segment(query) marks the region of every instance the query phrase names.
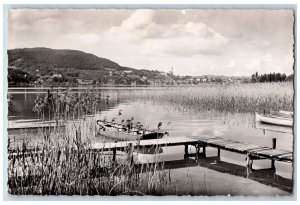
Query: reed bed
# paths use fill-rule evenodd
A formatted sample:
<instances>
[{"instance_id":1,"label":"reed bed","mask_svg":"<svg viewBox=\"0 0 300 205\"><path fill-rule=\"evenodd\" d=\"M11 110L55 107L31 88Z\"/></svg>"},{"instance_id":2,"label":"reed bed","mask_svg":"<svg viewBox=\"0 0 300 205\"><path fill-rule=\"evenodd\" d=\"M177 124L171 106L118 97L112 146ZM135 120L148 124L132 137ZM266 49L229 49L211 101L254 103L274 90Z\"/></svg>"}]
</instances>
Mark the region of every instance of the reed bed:
<instances>
[{"instance_id":1,"label":"reed bed","mask_svg":"<svg viewBox=\"0 0 300 205\"><path fill-rule=\"evenodd\" d=\"M48 128L42 129L36 134L40 135L40 141L34 145L30 144L30 136L22 144L9 141L8 148L9 155L8 168L8 192L13 195L157 195L176 194L176 185L171 185L170 172L164 169L164 162L157 162L138 165L134 164L132 158L128 158L127 153L118 153L115 161L112 160L112 152L92 149L92 144L97 136L97 128L95 119L92 117L86 117L86 114L97 113L96 106L101 101L99 95L94 93L89 90L80 96L69 95L66 92L63 97L48 95L38 98L34 107L34 111L38 112L43 120L48 119L50 120L54 118L57 126L52 129ZM108 107L109 104L109 95L101 98ZM81 115L81 120L75 117Z\"/></svg>"},{"instance_id":2,"label":"reed bed","mask_svg":"<svg viewBox=\"0 0 300 205\"><path fill-rule=\"evenodd\" d=\"M140 89L104 90L99 93L95 93L90 90L78 95L66 92L62 95L56 97L49 95L44 98L37 99L33 111L38 112L42 120L55 120L56 129L43 129L40 133L41 143L29 146L25 141L20 145L12 146L13 142L9 142L8 148L11 155L8 164L8 189L10 194L17 195L174 195L179 194L178 189L172 180L170 170L164 170L164 162L148 163L141 165L136 165L122 153L119 153L115 162L112 159L110 152L96 151L90 148L97 134L96 121L84 116L99 112L99 103L104 104L104 109L108 109L111 101L120 100L142 100L154 102L160 104L170 104L183 110L200 111L212 111L232 113L251 113L257 111L272 110L293 110L293 100L294 92L292 83L280 83L232 84L206 84L190 87L175 87L159 89ZM195 193L193 189L187 190L186 194L201 195L209 195L203 178L202 192ZM194 187L193 182L187 173L186 181L188 187ZM81 118L78 122L79 115Z\"/></svg>"},{"instance_id":3,"label":"reed bed","mask_svg":"<svg viewBox=\"0 0 300 205\"><path fill-rule=\"evenodd\" d=\"M142 100L150 101L161 104L164 103L168 103L181 108L182 110L205 111L212 111L238 113L251 113L259 111L260 112L272 110L282 110L293 111L293 103L294 93L293 84L289 82L283 82L279 83L266 83L244 84L211 84L209 83L196 86L186 87L174 87L158 89L145 89L125 90L127 89L109 91L111 98Z\"/></svg>"},{"instance_id":4,"label":"reed bed","mask_svg":"<svg viewBox=\"0 0 300 205\"><path fill-rule=\"evenodd\" d=\"M116 162L112 161L112 151L102 151L93 149L91 145L97 135L93 118L87 118L79 123L68 123L63 127L58 127L50 132L41 130L37 134L43 136L41 141L35 146L32 145L29 138L24 140L22 144L12 142L8 145L10 155L8 169L8 183L9 193L13 195L116 195L191 195L196 195L207 194L206 190L197 191L192 188L188 190L183 191L172 178L171 170L164 168L165 155L158 155L152 160L140 163L137 158L140 153L135 153L130 160L126 152L117 152ZM192 179L187 175L186 182L191 183ZM158 151L160 148L155 146L152 148Z\"/></svg>"},{"instance_id":5,"label":"reed bed","mask_svg":"<svg viewBox=\"0 0 300 205\"><path fill-rule=\"evenodd\" d=\"M8 146L14 149L8 151L14 155L10 155L8 167L8 183L9 193L13 195L157 195L176 194L176 189L171 183L170 172L164 169L164 162L147 163L141 165L137 165L133 163L132 159L128 158L127 153L118 152L116 161L112 161L112 152L92 149L93 137L96 136L94 120L87 119L79 123L67 125L63 130L54 130L51 132L46 132L43 138L42 146L28 147L25 142L21 147Z\"/></svg>"}]
</instances>

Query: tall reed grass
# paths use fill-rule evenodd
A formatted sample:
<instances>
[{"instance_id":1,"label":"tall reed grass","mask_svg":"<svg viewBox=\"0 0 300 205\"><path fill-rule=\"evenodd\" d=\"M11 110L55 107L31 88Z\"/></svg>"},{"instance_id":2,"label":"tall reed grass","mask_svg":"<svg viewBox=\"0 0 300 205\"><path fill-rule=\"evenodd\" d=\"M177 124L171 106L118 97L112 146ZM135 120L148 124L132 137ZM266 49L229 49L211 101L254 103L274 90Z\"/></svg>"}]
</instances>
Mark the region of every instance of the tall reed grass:
<instances>
[{"instance_id":1,"label":"tall reed grass","mask_svg":"<svg viewBox=\"0 0 300 205\"><path fill-rule=\"evenodd\" d=\"M248 113L266 110L293 110L293 83L261 83L259 84L204 84L192 87L179 87L159 89L128 89L104 91L100 93L95 93L90 90L77 95L66 92L58 96L49 95L44 98L40 97L36 102L33 110L39 113L43 120L56 120L56 129L43 129L40 134L43 139L42 143L28 149L26 142L21 146L14 147L14 150L9 150L11 153L8 166L8 183L9 193L15 195L23 194L46 195L158 195L177 194L178 187L172 182L170 171L164 169L164 163L150 163L137 166L125 157L118 155L116 163L112 159L111 153L92 149L93 138L97 135L95 120L85 119L85 115L97 113L97 105L102 101L109 107L110 100L144 100L159 103L168 103L186 110L201 111L214 111L236 113ZM84 116L82 120L77 120L80 116Z\"/></svg>"},{"instance_id":2,"label":"tall reed grass","mask_svg":"<svg viewBox=\"0 0 300 205\"><path fill-rule=\"evenodd\" d=\"M175 106L183 108L184 110L205 111L209 111L213 110L221 112L242 113L252 113L257 111L261 112L265 110L267 111L271 110L284 110L293 111L293 101L294 93L293 84L289 82L285 82L281 83L270 83L236 84L214 84L208 83L197 86L185 87L172 87L160 89L134 89L136 90L129 89L115 90L109 91L112 98L123 99L134 99L152 101L156 103L169 103Z\"/></svg>"},{"instance_id":3,"label":"tall reed grass","mask_svg":"<svg viewBox=\"0 0 300 205\"><path fill-rule=\"evenodd\" d=\"M43 142L42 147L36 147L28 149L25 144L20 148L17 148L10 157L8 168L8 181L9 193L15 195L148 195L175 194L168 186L169 182L168 171L163 169L164 163L155 163L138 166L132 163L126 156L119 153L115 162L112 159L111 152L92 149L91 144L91 138L85 137L81 126L76 125L75 136L72 135L74 130L62 134L61 132L55 133L50 133L49 138ZM90 125L86 122L85 128Z\"/></svg>"},{"instance_id":4,"label":"tall reed grass","mask_svg":"<svg viewBox=\"0 0 300 205\"><path fill-rule=\"evenodd\" d=\"M69 96L67 92L62 97L49 95L38 98L34 107L34 111L39 112L43 120L49 118L49 124L52 118L56 118L56 127L52 129L42 129L40 133L43 142L39 145L28 147L24 141L22 146L8 144L8 150L10 154L8 166L8 189L10 194L17 195L153 195L176 194L174 190L170 188L170 178L168 170L163 170L164 162L149 163L141 165L136 165L123 153L118 153L116 161L112 160L111 152L105 152L100 149L93 149L92 144L97 134L97 128L95 119L86 117L86 114L96 112L96 104L100 102L99 95L96 95L90 90L79 96ZM80 120L75 119L75 115L79 113L84 118ZM109 98L107 95L104 99L106 104L109 104ZM48 113L47 118L45 113Z\"/></svg>"}]
</instances>

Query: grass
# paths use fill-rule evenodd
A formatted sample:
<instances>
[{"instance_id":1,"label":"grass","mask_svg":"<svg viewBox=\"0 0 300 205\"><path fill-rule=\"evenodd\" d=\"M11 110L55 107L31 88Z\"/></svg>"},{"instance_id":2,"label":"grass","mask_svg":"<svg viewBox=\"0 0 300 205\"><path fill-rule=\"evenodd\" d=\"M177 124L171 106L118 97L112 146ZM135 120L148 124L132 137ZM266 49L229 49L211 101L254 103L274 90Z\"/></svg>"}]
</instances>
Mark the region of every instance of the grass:
<instances>
[{"instance_id":1,"label":"grass","mask_svg":"<svg viewBox=\"0 0 300 205\"><path fill-rule=\"evenodd\" d=\"M143 100L150 101L161 104L164 103L168 103L182 110L205 111L212 111L238 113L252 113L258 111L280 110L293 111L293 97L294 95L293 84L289 82L282 83L266 83L244 84L202 84L198 86L186 87L173 87L161 89L154 89L114 90L110 91L111 98L124 99Z\"/></svg>"},{"instance_id":2,"label":"grass","mask_svg":"<svg viewBox=\"0 0 300 205\"><path fill-rule=\"evenodd\" d=\"M60 130L44 133L48 136L44 138L42 146L28 148L25 142L22 147L16 147L9 161L8 168L8 181L9 193L15 195L115 195L153 195L176 194L170 186L168 171L163 169L164 163L158 162L150 164L138 165L133 164L126 156L118 155L116 162L113 162L111 152L107 152L92 149L91 144L95 135L95 124L87 119L78 124L70 124L66 127L64 133Z\"/></svg>"},{"instance_id":3,"label":"grass","mask_svg":"<svg viewBox=\"0 0 300 205\"><path fill-rule=\"evenodd\" d=\"M10 194L15 195L153 195L176 194L176 188L171 188L170 178L168 170L164 170L164 162L151 163L140 165L136 165L127 157L118 156L116 161L112 160L111 152L106 152L99 150L92 149L92 144L97 134L97 130L96 121L92 118L85 118L86 114L96 113L96 104L100 102L99 95L94 93L89 91L78 96L65 94L62 98L57 96L41 96L37 99L34 107L34 111L38 112L43 120L47 120L52 118L56 119L57 127L54 129L43 129L38 133L42 141L38 145L30 146L24 141L22 146L9 141L8 149L11 154L8 165L8 189ZM109 95L103 98L105 104L109 105ZM75 116L83 116L82 120L78 121Z\"/></svg>"}]
</instances>

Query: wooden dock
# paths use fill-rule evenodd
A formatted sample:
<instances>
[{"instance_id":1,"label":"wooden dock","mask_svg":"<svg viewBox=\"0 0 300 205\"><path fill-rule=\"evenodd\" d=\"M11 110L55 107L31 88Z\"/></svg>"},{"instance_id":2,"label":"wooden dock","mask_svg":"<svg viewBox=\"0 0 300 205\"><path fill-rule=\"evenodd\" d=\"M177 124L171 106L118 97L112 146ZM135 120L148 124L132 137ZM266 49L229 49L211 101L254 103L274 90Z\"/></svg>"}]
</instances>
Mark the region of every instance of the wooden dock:
<instances>
[{"instance_id":1,"label":"wooden dock","mask_svg":"<svg viewBox=\"0 0 300 205\"><path fill-rule=\"evenodd\" d=\"M271 160L271 168L275 168L274 161L282 161L292 163L293 161L293 152L289 151L276 149L276 139L273 139L273 146L271 147L255 145L247 143L223 138L219 137L198 137L197 138L187 137L166 138L158 139L147 140L133 141L111 142L105 143L97 143L93 144L93 149L98 150L109 151L107 150L113 151L114 158L115 160L116 151L126 151L130 154L134 149L139 148L163 147L178 146L184 146L184 158L192 157L201 158L206 157L206 147L212 147L217 149L217 155L219 158L221 154L221 150L224 150L241 154L245 154L247 157L246 161L246 166L252 168L253 160L266 159ZM188 153L188 146L195 146L196 150L196 153Z\"/></svg>"},{"instance_id":2,"label":"wooden dock","mask_svg":"<svg viewBox=\"0 0 300 205\"><path fill-rule=\"evenodd\" d=\"M184 158L194 157L200 160L206 157L206 148L208 147L217 148L217 153L216 157L220 158L222 149L227 151L246 155L246 166L252 169L253 160L267 159L271 161L271 169L275 169L275 161L282 161L290 163L294 162L293 161L293 152L289 151L276 149L276 140L274 137L272 142L273 146L271 147L255 145L247 143L223 138L219 137L214 137L204 136L202 137L193 138L191 137L175 137L171 138L167 137L159 139L132 141L107 142L103 143L93 143L90 151L94 152L105 151L112 151L113 161L116 161L117 151L123 151L127 152L128 159L132 160L134 149L152 148L156 148L176 146L184 146ZM194 146L196 149L196 153L189 153L188 146ZM9 154L10 158L18 153L13 152ZM36 153L40 153L42 151L35 150ZM27 150L29 155L30 150ZM26 153L23 154L27 155Z\"/></svg>"},{"instance_id":3,"label":"wooden dock","mask_svg":"<svg viewBox=\"0 0 300 205\"><path fill-rule=\"evenodd\" d=\"M61 120L56 121L54 120L49 121L47 120L31 119L23 119L21 120L9 120L8 123L8 130L28 129L30 129L46 128L60 127L65 127L65 121ZM67 123L73 123L71 124L78 123L81 121L78 119L74 120L68 120Z\"/></svg>"},{"instance_id":4,"label":"wooden dock","mask_svg":"<svg viewBox=\"0 0 300 205\"><path fill-rule=\"evenodd\" d=\"M44 121L33 119L29 119L27 120L9 120L8 123L8 130L26 129L41 128L57 127L56 126L56 122L54 120L50 121Z\"/></svg>"}]
</instances>

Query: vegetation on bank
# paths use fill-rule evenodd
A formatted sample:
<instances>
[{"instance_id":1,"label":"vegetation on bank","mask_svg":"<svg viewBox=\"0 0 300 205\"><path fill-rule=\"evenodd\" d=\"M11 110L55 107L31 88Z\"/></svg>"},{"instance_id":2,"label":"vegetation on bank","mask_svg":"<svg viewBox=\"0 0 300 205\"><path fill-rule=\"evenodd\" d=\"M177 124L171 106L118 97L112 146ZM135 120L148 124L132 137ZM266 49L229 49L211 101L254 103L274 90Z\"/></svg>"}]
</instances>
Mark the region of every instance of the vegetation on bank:
<instances>
[{"instance_id":1,"label":"vegetation on bank","mask_svg":"<svg viewBox=\"0 0 300 205\"><path fill-rule=\"evenodd\" d=\"M36 101L33 110L39 113L42 120L55 119L56 126L55 129L46 128L38 133L43 140L41 144L29 148L24 140L22 147L14 145L15 141L9 141L8 148L8 152L11 154L8 163L8 190L10 194L15 195L159 195L176 194L177 187L171 183L170 170L164 170L164 162L151 163L140 165L135 165L132 158L123 153L118 153L116 162L112 160L111 152L106 152L99 150L92 149L92 144L97 134L97 128L95 118L85 118L86 115L96 112L96 106L101 100L109 105L109 96L104 96L88 90L78 96L67 92L61 96L55 95L49 92L44 96L39 96ZM86 119L79 121L69 121L69 119L75 119L78 114ZM44 116L48 113L48 117Z\"/></svg>"},{"instance_id":2,"label":"vegetation on bank","mask_svg":"<svg viewBox=\"0 0 300 205\"><path fill-rule=\"evenodd\" d=\"M261 82L280 82L289 81L293 81L293 74L289 76L288 76L284 73L276 73L262 74L259 75L257 71L256 73L251 76L251 81L252 83Z\"/></svg>"},{"instance_id":3,"label":"vegetation on bank","mask_svg":"<svg viewBox=\"0 0 300 205\"><path fill-rule=\"evenodd\" d=\"M279 83L271 83L237 84L202 84L198 86L184 87L171 87L163 89L151 89L149 90L141 89L114 91L110 91L111 97L116 96L121 99L148 100L161 104L164 103L169 103L177 107L181 107L182 110L205 111L216 110L214 111L237 113L253 113L259 111L261 112L265 110L282 110L293 111L294 95L293 83L289 82L283 82Z\"/></svg>"},{"instance_id":4,"label":"vegetation on bank","mask_svg":"<svg viewBox=\"0 0 300 205\"><path fill-rule=\"evenodd\" d=\"M116 163L112 160L110 152L105 152L91 149L91 140L85 137L88 133L89 128L94 129L89 123L82 127L78 126L75 130L75 137L73 131L48 133L48 137L42 144L42 146L31 149L27 149L26 144L23 144L22 148L17 148L8 163L8 190L10 194L15 195L156 195L175 194L176 187L171 187L171 181L168 170L163 170L164 163L159 163L140 165L134 165L130 159L118 154Z\"/></svg>"},{"instance_id":5,"label":"vegetation on bank","mask_svg":"<svg viewBox=\"0 0 300 205\"><path fill-rule=\"evenodd\" d=\"M30 74L24 71L20 70L15 70L9 69L8 72L8 86L27 86L33 83L37 78L37 76L33 75Z\"/></svg>"}]
</instances>

